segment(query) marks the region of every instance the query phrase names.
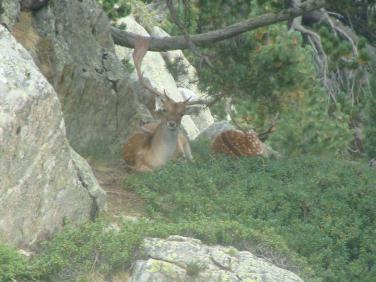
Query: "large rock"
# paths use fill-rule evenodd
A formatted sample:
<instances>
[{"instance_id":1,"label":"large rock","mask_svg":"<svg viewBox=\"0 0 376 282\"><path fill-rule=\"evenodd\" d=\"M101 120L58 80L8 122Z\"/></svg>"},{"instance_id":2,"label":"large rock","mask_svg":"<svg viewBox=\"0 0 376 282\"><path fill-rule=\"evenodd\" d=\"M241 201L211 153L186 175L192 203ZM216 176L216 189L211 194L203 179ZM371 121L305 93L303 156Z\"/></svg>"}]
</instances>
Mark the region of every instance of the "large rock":
<instances>
[{"instance_id":1,"label":"large rock","mask_svg":"<svg viewBox=\"0 0 376 282\"><path fill-rule=\"evenodd\" d=\"M223 121L218 121L211 124L210 126L200 133L200 135L196 138L199 139L207 139L211 140L216 136L221 133L228 130L236 130L236 128L231 124L227 121L221 120Z\"/></svg>"},{"instance_id":2,"label":"large rock","mask_svg":"<svg viewBox=\"0 0 376 282\"><path fill-rule=\"evenodd\" d=\"M6 243L14 245L27 247L40 240L44 239L62 227L64 221L79 223L94 217L98 211L105 209L106 201L106 195L96 181L86 161L73 151L66 138L64 121L59 100L55 91L38 69L29 53L19 44L4 27L0 25L0 177L0 243Z\"/></svg>"},{"instance_id":3,"label":"large rock","mask_svg":"<svg viewBox=\"0 0 376 282\"><path fill-rule=\"evenodd\" d=\"M1 6L3 12L0 16L0 21L6 23L18 41L27 49L42 72L54 87L58 94L61 102L66 125L68 139L75 150L84 156L113 157L120 157L120 153L123 142L130 132L139 125L140 121L147 122L154 120L149 110L155 108L150 105L151 97L146 97L135 76L119 59L116 55L114 46L110 31L110 24L106 15L95 0L74 1L70 0L50 0L47 5L31 12L25 11L20 12L19 0L3 0ZM171 96L177 100L181 99L174 81L164 66L164 62L159 53L151 53L146 56L146 64L145 76L160 89L166 89ZM185 117L182 125L192 140L205 125L196 124L190 117ZM143 28L134 21L135 25L129 24L129 28L139 28L147 34ZM131 52L128 48L128 59Z\"/></svg>"},{"instance_id":4,"label":"large rock","mask_svg":"<svg viewBox=\"0 0 376 282\"><path fill-rule=\"evenodd\" d=\"M129 75L115 54L114 46L110 33L110 24L106 15L95 0L74 1L70 0L50 0L47 6L43 6L39 10L31 12L25 11L16 16L20 19L16 24L11 26L12 32L16 38L32 55L38 66L57 91L61 102L65 120L68 138L72 146L81 154L95 156L120 156L121 146L129 132L138 124L138 120L151 114L138 101L129 83ZM14 4L5 6L8 22L13 23L15 19L8 19L15 13L9 10Z\"/></svg>"},{"instance_id":5,"label":"large rock","mask_svg":"<svg viewBox=\"0 0 376 282\"><path fill-rule=\"evenodd\" d=\"M20 11L20 1L22 0L4 0L0 1L0 22L1 24L5 24L6 26L11 27L16 23L19 11Z\"/></svg>"},{"instance_id":6,"label":"large rock","mask_svg":"<svg viewBox=\"0 0 376 282\"><path fill-rule=\"evenodd\" d=\"M136 261L133 271L131 281L134 282L166 282L185 281L189 282L194 281L198 282L241 281L263 281L267 282L284 281L302 281L297 275L291 272L280 268L246 251L239 251L233 247L209 246L202 244L200 240L178 236L171 236L165 240L150 238L144 240L141 252L141 254L145 259Z\"/></svg>"},{"instance_id":7,"label":"large rock","mask_svg":"<svg viewBox=\"0 0 376 282\"><path fill-rule=\"evenodd\" d=\"M175 80L168 70L165 61L159 52L148 52L143 59L142 70L144 77L155 89L162 93L166 91L170 98L176 101L183 101L183 97L178 90ZM149 33L139 24L135 20L132 15L119 20L118 24L126 26L126 30L142 35L149 36ZM149 102L150 100L154 101L154 97L147 91L140 86L137 80L136 70L134 70L131 76L134 82L134 88L138 96L148 105L150 110L154 109L154 104ZM194 139L199 134L200 130L190 116L184 116L182 120L182 126L190 139ZM133 66L132 54L134 50L116 45L116 51L119 58L123 61ZM160 105L157 99L157 109Z\"/></svg>"}]
</instances>

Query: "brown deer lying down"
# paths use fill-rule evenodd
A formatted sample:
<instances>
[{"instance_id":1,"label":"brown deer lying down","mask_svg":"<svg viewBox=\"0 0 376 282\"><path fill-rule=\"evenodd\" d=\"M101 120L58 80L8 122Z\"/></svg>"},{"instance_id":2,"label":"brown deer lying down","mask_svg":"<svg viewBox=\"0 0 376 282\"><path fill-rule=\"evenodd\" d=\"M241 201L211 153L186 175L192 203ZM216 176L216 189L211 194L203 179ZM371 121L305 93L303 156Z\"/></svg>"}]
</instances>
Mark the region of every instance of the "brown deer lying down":
<instances>
[{"instance_id":1,"label":"brown deer lying down","mask_svg":"<svg viewBox=\"0 0 376 282\"><path fill-rule=\"evenodd\" d=\"M276 157L280 157L278 152L274 151L263 143L267 138L270 133L274 132L276 128L275 125L278 115L273 119L270 128L262 133L258 134L253 131L248 131L243 128L233 120L238 130L227 130L222 132L214 137L212 143L211 148L214 153L218 153L240 157L241 156L255 157L256 156L263 156L268 157L273 155Z\"/></svg>"},{"instance_id":2,"label":"brown deer lying down","mask_svg":"<svg viewBox=\"0 0 376 282\"><path fill-rule=\"evenodd\" d=\"M187 159L192 160L190 145L187 139L179 130L181 120L186 111L186 108L188 101L180 102L175 102L166 95L162 101L165 113L164 111L161 121L158 123L150 123L143 126L131 135L126 141L123 148L123 158L126 160L127 164L139 171L150 171L156 168L161 167L166 164L169 160L174 159L181 155Z\"/></svg>"},{"instance_id":3,"label":"brown deer lying down","mask_svg":"<svg viewBox=\"0 0 376 282\"><path fill-rule=\"evenodd\" d=\"M133 56L135 67L140 83L148 90L162 101L164 111L160 122L150 123L145 125L131 134L126 140L123 149L123 157L128 165L139 171L150 171L163 166L170 160L175 158L180 155L192 161L192 155L188 140L179 130L182 116L198 109L191 107L197 105L207 105L217 100L207 101L198 101L190 102L189 99L181 102L176 102L169 98L165 92L161 93L145 82L141 70L142 60L147 51L149 42L144 39L140 38L136 41Z\"/></svg>"},{"instance_id":4,"label":"brown deer lying down","mask_svg":"<svg viewBox=\"0 0 376 282\"><path fill-rule=\"evenodd\" d=\"M234 130L228 130L216 135L212 143L212 150L216 153L220 153L228 155L241 156L247 156L251 157L258 156L262 156L264 152L263 144L258 137L256 133L245 133L240 131Z\"/></svg>"}]
</instances>

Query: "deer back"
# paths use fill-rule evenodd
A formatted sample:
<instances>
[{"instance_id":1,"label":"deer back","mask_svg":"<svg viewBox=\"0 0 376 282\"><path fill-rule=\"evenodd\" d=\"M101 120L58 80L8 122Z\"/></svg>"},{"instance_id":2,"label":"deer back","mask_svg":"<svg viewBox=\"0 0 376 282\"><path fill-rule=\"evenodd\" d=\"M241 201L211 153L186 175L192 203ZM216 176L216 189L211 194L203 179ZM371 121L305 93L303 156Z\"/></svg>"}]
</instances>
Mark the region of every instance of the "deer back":
<instances>
[{"instance_id":1,"label":"deer back","mask_svg":"<svg viewBox=\"0 0 376 282\"><path fill-rule=\"evenodd\" d=\"M149 146L154 131L158 125L158 123L149 123L140 128L130 135L125 141L123 148L123 158L127 163L127 164L135 167L139 153Z\"/></svg>"},{"instance_id":2,"label":"deer back","mask_svg":"<svg viewBox=\"0 0 376 282\"><path fill-rule=\"evenodd\" d=\"M263 143L261 142L256 133L252 132L248 133L236 130L228 130L222 132L214 137L212 144L212 149L215 153L219 153L236 156L238 157L243 156L247 156L251 157L263 155L264 151Z\"/></svg>"}]
</instances>

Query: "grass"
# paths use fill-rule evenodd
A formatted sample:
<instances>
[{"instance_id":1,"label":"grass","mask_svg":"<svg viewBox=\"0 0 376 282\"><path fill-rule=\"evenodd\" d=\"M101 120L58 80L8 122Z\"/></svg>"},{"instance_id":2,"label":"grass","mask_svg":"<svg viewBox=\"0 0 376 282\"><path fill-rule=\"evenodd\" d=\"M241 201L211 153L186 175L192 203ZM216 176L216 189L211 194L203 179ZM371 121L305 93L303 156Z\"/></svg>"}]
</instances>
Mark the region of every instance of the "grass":
<instances>
[{"instance_id":1,"label":"grass","mask_svg":"<svg viewBox=\"0 0 376 282\"><path fill-rule=\"evenodd\" d=\"M260 232L260 243L270 249L262 255L275 257L274 253L278 248L273 248L273 240L267 239L266 234L273 235L280 245L285 244L284 252L280 253L277 262L285 259L300 266L305 261L312 267L317 278L326 281L372 281L376 276L376 221L376 207L374 203L376 199L376 173L365 164L315 157L304 156L298 158L269 161L261 159L241 159L237 160L226 158L216 159L208 157L194 164L171 164L164 169L151 174L134 175L127 180L127 184L145 199L149 217L163 219L176 223L204 220L211 222L225 221L246 229ZM222 244L233 244L240 248L246 248L257 252L257 247L248 245L250 238L243 238L244 233L237 241L227 237L219 240Z\"/></svg>"},{"instance_id":2,"label":"grass","mask_svg":"<svg viewBox=\"0 0 376 282\"><path fill-rule=\"evenodd\" d=\"M208 244L232 245L241 250L250 250L256 255L268 258L278 265L296 272L307 281L372 281L376 275L376 221L376 171L369 168L366 164L307 156L296 158L270 161L256 158L250 159L213 158L201 145L193 150L199 153L195 163L171 163L166 167L153 173L136 174L126 178L123 187L134 191L142 197L148 218L133 222L126 221L121 224L119 232L109 228L109 222L103 219L76 227L68 225L51 240L44 243L39 252L32 260L27 261L10 248L0 246L0 282L15 279L22 281L74 281L88 273L96 272L107 278L116 273L128 269L136 257L137 251L144 237L166 237L173 234L198 238ZM188 271L194 277L200 270L193 264Z\"/></svg>"}]
</instances>

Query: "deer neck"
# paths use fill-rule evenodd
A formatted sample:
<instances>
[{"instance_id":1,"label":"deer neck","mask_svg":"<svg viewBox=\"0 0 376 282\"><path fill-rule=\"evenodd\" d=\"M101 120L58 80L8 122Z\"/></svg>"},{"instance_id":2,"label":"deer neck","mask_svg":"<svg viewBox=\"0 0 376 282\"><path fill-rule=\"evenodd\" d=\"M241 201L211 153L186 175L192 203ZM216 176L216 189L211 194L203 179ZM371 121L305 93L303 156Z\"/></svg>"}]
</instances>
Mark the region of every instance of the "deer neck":
<instances>
[{"instance_id":1,"label":"deer neck","mask_svg":"<svg viewBox=\"0 0 376 282\"><path fill-rule=\"evenodd\" d=\"M164 165L167 161L171 159L176 149L178 138L179 129L174 130L170 130L164 123L161 123L156 129L151 141L150 153L155 157L153 158L156 166Z\"/></svg>"}]
</instances>

